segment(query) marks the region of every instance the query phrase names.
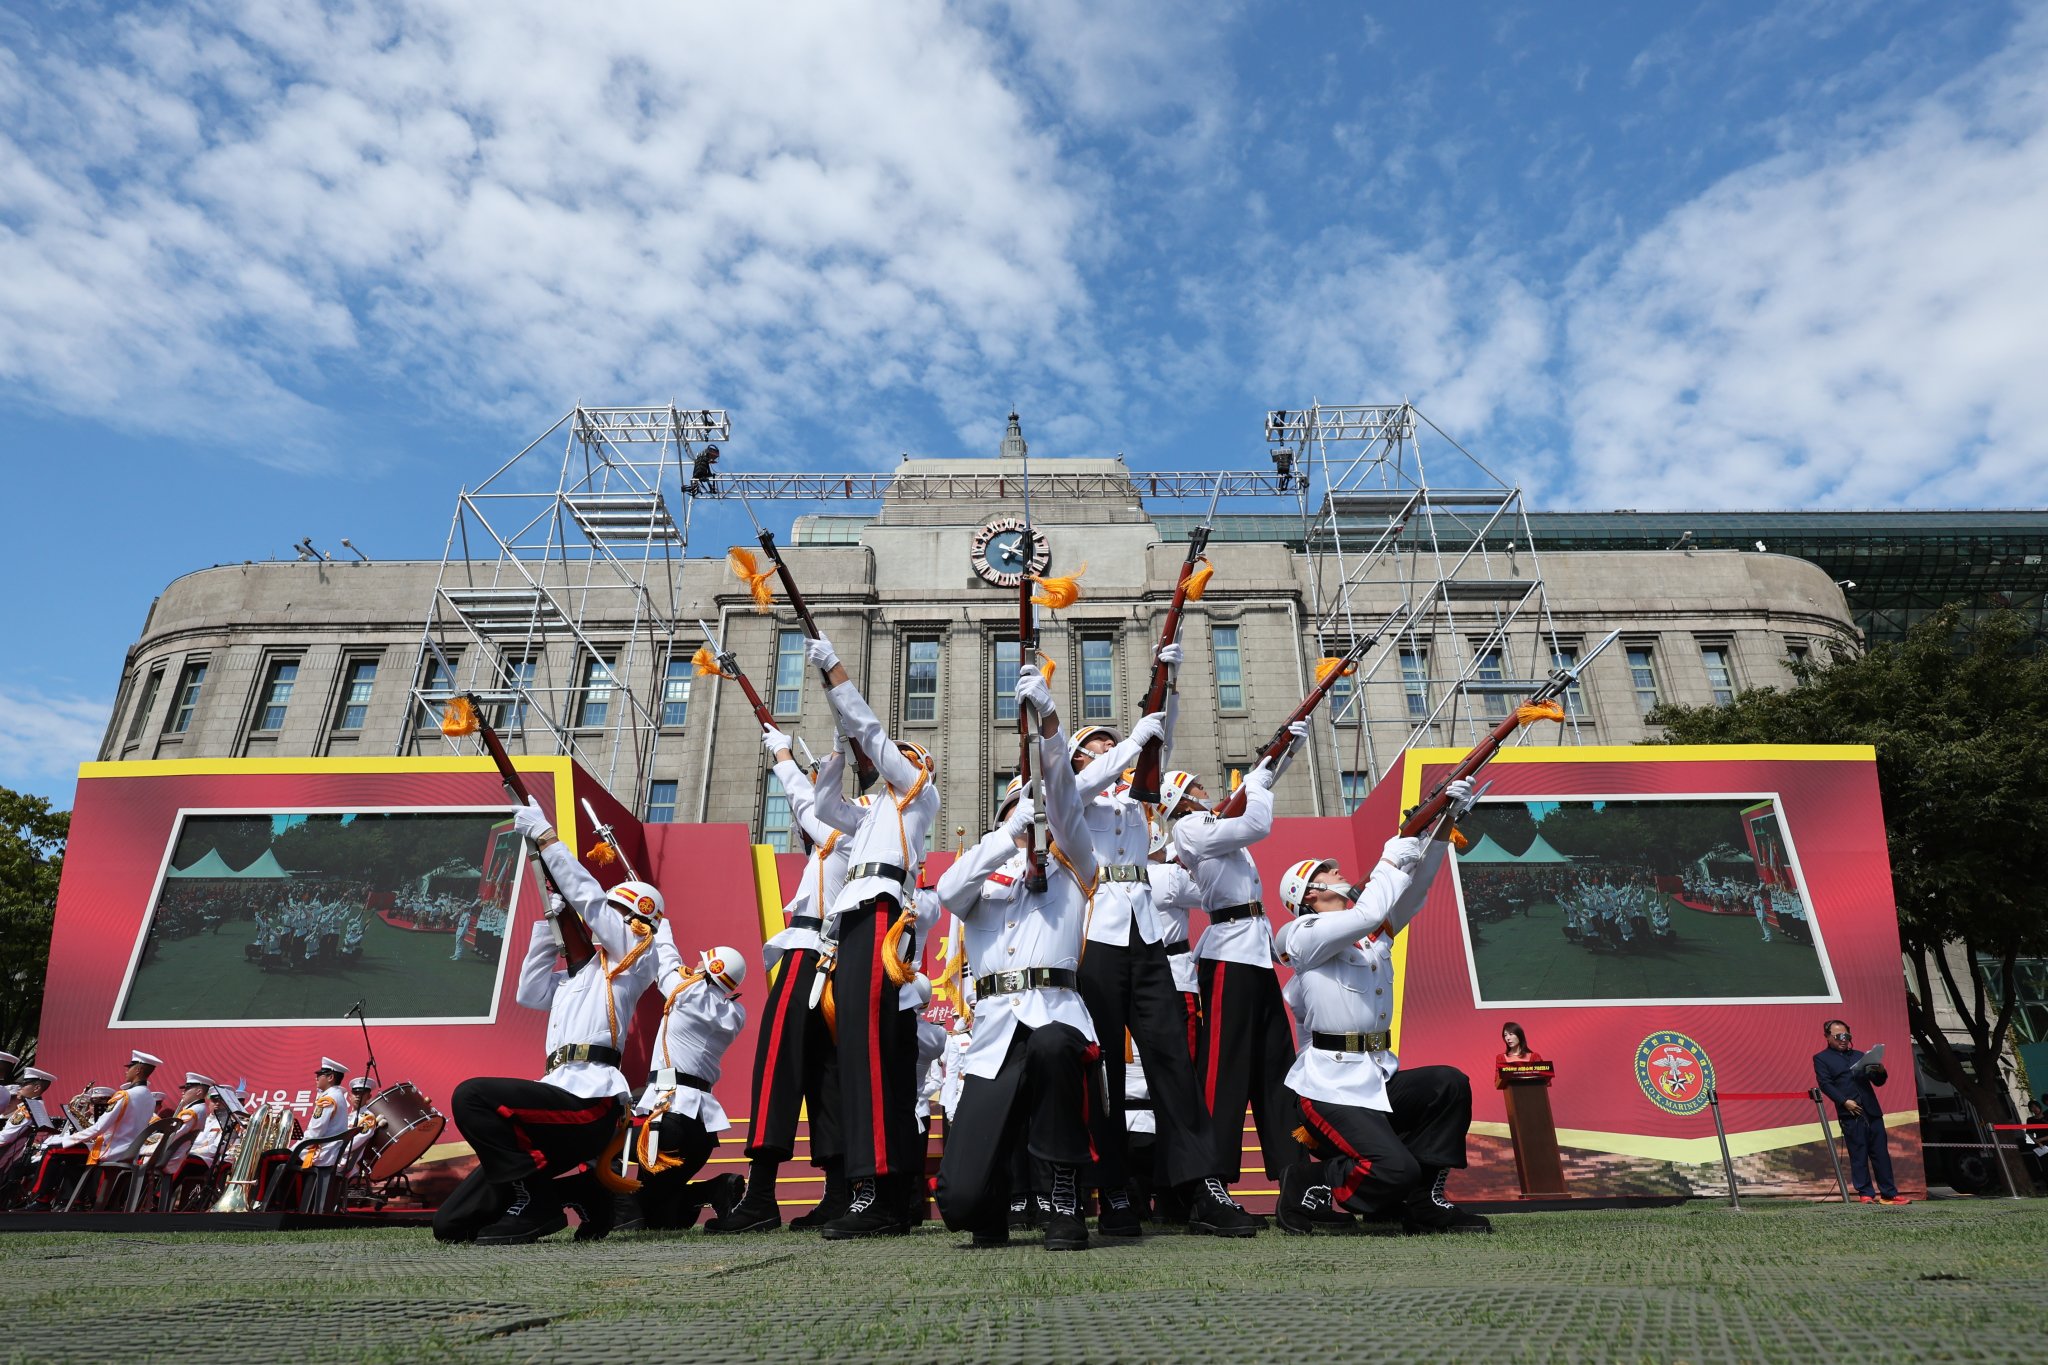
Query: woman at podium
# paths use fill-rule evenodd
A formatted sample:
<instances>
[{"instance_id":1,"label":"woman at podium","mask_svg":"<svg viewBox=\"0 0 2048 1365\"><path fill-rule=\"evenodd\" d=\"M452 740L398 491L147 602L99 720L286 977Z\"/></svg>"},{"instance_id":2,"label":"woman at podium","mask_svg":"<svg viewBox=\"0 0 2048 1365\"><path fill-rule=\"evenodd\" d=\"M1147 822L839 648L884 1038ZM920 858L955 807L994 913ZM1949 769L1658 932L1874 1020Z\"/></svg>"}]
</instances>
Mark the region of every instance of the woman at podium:
<instances>
[{"instance_id":1,"label":"woman at podium","mask_svg":"<svg viewBox=\"0 0 2048 1365\"><path fill-rule=\"evenodd\" d=\"M1505 1082L1499 1079L1501 1068L1511 1063L1517 1064L1543 1061L1542 1057L1529 1047L1524 1030L1518 1023L1510 1021L1503 1024L1501 1032L1503 1049L1495 1058L1497 1087L1504 1087Z\"/></svg>"}]
</instances>

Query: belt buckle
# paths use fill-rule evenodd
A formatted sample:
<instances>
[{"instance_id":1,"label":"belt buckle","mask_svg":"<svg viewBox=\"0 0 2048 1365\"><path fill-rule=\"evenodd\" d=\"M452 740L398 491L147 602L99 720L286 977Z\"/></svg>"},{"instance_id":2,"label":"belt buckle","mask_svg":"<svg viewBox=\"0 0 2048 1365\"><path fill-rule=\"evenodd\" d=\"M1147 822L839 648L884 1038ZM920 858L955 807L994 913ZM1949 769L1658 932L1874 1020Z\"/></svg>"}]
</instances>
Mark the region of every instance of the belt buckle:
<instances>
[{"instance_id":1,"label":"belt buckle","mask_svg":"<svg viewBox=\"0 0 2048 1365\"><path fill-rule=\"evenodd\" d=\"M1026 973L1020 970L1010 969L999 972L999 993L1019 993L1026 988Z\"/></svg>"}]
</instances>

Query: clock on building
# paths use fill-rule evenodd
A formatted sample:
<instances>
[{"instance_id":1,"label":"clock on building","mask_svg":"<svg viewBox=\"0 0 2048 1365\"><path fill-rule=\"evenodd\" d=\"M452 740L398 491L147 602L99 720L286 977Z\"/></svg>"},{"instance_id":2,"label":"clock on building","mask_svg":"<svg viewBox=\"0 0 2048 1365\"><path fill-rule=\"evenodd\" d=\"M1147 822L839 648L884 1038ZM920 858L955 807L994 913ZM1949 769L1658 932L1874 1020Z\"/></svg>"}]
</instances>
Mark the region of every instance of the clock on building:
<instances>
[{"instance_id":1,"label":"clock on building","mask_svg":"<svg viewBox=\"0 0 2048 1365\"><path fill-rule=\"evenodd\" d=\"M1017 588L1022 573L1044 575L1050 566L1050 546L1043 532L1015 517L999 517L977 529L971 544L971 562L975 574L987 583L1002 588Z\"/></svg>"}]
</instances>

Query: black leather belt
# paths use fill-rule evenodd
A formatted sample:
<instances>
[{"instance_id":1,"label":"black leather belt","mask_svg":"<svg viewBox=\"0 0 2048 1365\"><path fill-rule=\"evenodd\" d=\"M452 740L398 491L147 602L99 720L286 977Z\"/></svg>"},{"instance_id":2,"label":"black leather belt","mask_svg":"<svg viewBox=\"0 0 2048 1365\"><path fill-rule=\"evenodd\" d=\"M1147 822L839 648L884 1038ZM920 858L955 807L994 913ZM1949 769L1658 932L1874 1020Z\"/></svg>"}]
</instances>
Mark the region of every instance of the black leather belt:
<instances>
[{"instance_id":1,"label":"black leather belt","mask_svg":"<svg viewBox=\"0 0 2048 1365\"><path fill-rule=\"evenodd\" d=\"M1207 911L1212 924L1233 922L1263 916L1264 907L1261 901L1223 907Z\"/></svg>"},{"instance_id":2,"label":"black leather belt","mask_svg":"<svg viewBox=\"0 0 2048 1365\"><path fill-rule=\"evenodd\" d=\"M1190 941L1185 939L1181 939L1162 944L1165 954L1169 956L1190 952Z\"/></svg>"},{"instance_id":3,"label":"black leather belt","mask_svg":"<svg viewBox=\"0 0 2048 1365\"><path fill-rule=\"evenodd\" d=\"M623 1061L623 1055L620 1050L604 1045L578 1043L563 1045L547 1055L546 1070L551 1071L565 1064L576 1062L587 1062L599 1065L616 1067Z\"/></svg>"},{"instance_id":4,"label":"black leather belt","mask_svg":"<svg viewBox=\"0 0 2048 1365\"><path fill-rule=\"evenodd\" d=\"M1146 869L1142 865L1124 864L1111 864L1100 867L1100 876L1103 881L1131 883L1148 881Z\"/></svg>"},{"instance_id":5,"label":"black leather belt","mask_svg":"<svg viewBox=\"0 0 2048 1365\"><path fill-rule=\"evenodd\" d=\"M1363 1053L1385 1051L1390 1048L1391 1034L1384 1031L1368 1033L1326 1033L1317 1031L1311 1034L1312 1047L1322 1049L1353 1053Z\"/></svg>"},{"instance_id":6,"label":"black leather belt","mask_svg":"<svg viewBox=\"0 0 2048 1365\"><path fill-rule=\"evenodd\" d=\"M794 930L807 930L815 932L821 932L823 928L823 917L798 915L792 917L788 922L788 928Z\"/></svg>"},{"instance_id":7,"label":"black leather belt","mask_svg":"<svg viewBox=\"0 0 2048 1365\"><path fill-rule=\"evenodd\" d=\"M885 863L870 862L850 866L846 873L845 882L849 884L870 877L883 878L900 884L909 880L909 875L903 868Z\"/></svg>"},{"instance_id":8,"label":"black leather belt","mask_svg":"<svg viewBox=\"0 0 2048 1365\"><path fill-rule=\"evenodd\" d=\"M706 1091L712 1090L712 1082L694 1074L685 1072L674 1072L676 1083L680 1086L686 1086ZM657 1071L650 1071L647 1078L647 1085L661 1085L661 1073Z\"/></svg>"},{"instance_id":9,"label":"black leather belt","mask_svg":"<svg viewBox=\"0 0 2048 1365\"><path fill-rule=\"evenodd\" d=\"M986 997L1044 988L1078 990L1078 972L1071 969L1044 967L1034 967L993 973L975 978L977 996Z\"/></svg>"}]
</instances>

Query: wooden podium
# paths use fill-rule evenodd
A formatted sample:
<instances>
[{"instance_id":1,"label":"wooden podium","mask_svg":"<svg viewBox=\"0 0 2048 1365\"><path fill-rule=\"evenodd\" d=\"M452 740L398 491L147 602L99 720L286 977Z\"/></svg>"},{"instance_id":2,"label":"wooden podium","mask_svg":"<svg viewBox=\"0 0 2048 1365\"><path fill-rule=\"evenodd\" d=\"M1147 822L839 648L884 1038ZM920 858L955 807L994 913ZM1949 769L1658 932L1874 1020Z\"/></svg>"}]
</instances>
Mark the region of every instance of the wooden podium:
<instances>
[{"instance_id":1,"label":"wooden podium","mask_svg":"<svg viewBox=\"0 0 2048 1365\"><path fill-rule=\"evenodd\" d=\"M1519 1183L1524 1196L1560 1196L1566 1193L1554 1121L1548 1094L1554 1073L1553 1064L1547 1061L1505 1062L1497 1065L1497 1085L1503 1090Z\"/></svg>"}]
</instances>

